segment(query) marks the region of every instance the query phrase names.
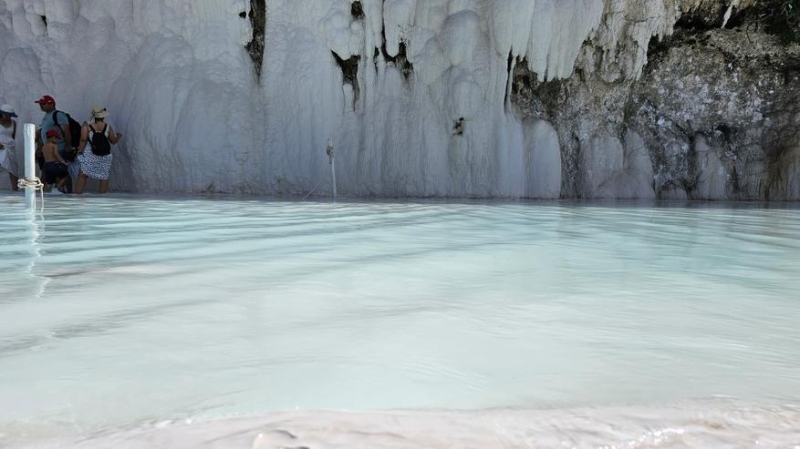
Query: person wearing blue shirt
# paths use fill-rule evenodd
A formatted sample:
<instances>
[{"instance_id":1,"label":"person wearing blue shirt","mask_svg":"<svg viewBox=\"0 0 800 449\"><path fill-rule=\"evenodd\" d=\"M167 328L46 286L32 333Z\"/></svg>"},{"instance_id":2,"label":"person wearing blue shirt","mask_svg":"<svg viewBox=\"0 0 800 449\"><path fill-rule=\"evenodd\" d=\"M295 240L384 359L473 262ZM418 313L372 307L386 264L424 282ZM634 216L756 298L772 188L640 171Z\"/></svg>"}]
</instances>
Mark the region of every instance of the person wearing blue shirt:
<instances>
[{"instance_id":1,"label":"person wearing blue shirt","mask_svg":"<svg viewBox=\"0 0 800 449\"><path fill-rule=\"evenodd\" d=\"M47 142L47 134L49 130L56 129L61 133L62 137L58 142L58 153L63 158L69 160L67 156L70 150L77 151L77 149L69 148L68 143L72 141L68 118L65 113L56 110L56 103L54 98L49 95L44 95L38 100L34 102L39 104L40 108L45 114L42 120L39 134L37 136L37 147L41 148L43 142ZM72 193L72 184L71 177L67 183L66 188L68 192ZM58 118L54 117L57 112ZM58 125L55 124L57 119Z\"/></svg>"}]
</instances>

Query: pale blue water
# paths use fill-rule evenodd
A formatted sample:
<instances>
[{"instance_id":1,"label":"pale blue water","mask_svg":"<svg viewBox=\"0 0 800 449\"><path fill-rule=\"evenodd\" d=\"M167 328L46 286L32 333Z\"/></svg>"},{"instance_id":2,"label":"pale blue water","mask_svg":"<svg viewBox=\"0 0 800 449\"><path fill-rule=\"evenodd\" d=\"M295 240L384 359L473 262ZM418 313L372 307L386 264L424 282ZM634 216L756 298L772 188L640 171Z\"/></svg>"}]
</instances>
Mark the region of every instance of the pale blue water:
<instances>
[{"instance_id":1,"label":"pale blue water","mask_svg":"<svg viewBox=\"0 0 800 449\"><path fill-rule=\"evenodd\" d=\"M565 203L360 203L274 202L251 199L162 199L122 196L47 199L43 213L27 214L20 195L0 195L0 438L48 436L118 428L151 420L294 409L445 409L524 408L652 404L727 396L758 402L800 403L800 211L796 206L708 205L657 207L641 205L585 205Z\"/></svg>"}]
</instances>

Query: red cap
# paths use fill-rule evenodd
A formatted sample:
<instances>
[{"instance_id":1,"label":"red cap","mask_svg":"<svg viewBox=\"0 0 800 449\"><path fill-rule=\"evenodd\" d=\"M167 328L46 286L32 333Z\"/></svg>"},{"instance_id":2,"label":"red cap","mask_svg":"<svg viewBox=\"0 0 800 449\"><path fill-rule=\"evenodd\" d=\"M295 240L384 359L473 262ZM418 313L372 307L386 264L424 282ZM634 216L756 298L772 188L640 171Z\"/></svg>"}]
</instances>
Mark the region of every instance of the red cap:
<instances>
[{"instance_id":1,"label":"red cap","mask_svg":"<svg viewBox=\"0 0 800 449\"><path fill-rule=\"evenodd\" d=\"M61 135L61 134L58 130L54 129L51 129L46 132L46 136L47 138L56 137L60 137Z\"/></svg>"},{"instance_id":2,"label":"red cap","mask_svg":"<svg viewBox=\"0 0 800 449\"><path fill-rule=\"evenodd\" d=\"M50 104L55 104L55 99L51 96L47 95L43 95L39 100L35 101L35 103L43 104L52 103Z\"/></svg>"}]
</instances>

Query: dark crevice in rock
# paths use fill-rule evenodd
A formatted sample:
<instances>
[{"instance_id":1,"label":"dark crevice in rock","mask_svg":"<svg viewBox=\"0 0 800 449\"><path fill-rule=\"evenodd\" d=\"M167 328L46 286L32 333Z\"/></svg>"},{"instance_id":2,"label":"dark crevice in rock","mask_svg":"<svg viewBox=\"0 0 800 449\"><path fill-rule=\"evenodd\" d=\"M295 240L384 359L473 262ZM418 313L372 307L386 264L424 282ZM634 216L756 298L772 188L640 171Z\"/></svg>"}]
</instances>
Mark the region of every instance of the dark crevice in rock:
<instances>
[{"instance_id":1,"label":"dark crevice in rock","mask_svg":"<svg viewBox=\"0 0 800 449\"><path fill-rule=\"evenodd\" d=\"M353 106L355 110L355 106L358 101L360 93L358 78L358 70L360 59L360 55L354 55L346 60L342 59L336 52L331 51L332 54L343 75L343 83L351 85L354 93Z\"/></svg>"},{"instance_id":2,"label":"dark crevice in rock","mask_svg":"<svg viewBox=\"0 0 800 449\"><path fill-rule=\"evenodd\" d=\"M648 45L647 54L647 63L643 70L643 74L647 74L648 70L656 66L660 65L661 61L666 57L669 51L675 44L672 37L659 39L657 38L651 38Z\"/></svg>"},{"instance_id":3,"label":"dark crevice in rock","mask_svg":"<svg viewBox=\"0 0 800 449\"><path fill-rule=\"evenodd\" d=\"M748 14L746 21L749 29L752 25L780 38L785 43L797 42L800 41L800 0L762 0L746 11Z\"/></svg>"},{"instance_id":4,"label":"dark crevice in rock","mask_svg":"<svg viewBox=\"0 0 800 449\"><path fill-rule=\"evenodd\" d=\"M360 59L360 55L354 55L346 60L340 57L335 51L331 52L340 68L342 70L344 82L349 84L358 85L357 81L358 67Z\"/></svg>"},{"instance_id":5,"label":"dark crevice in rock","mask_svg":"<svg viewBox=\"0 0 800 449\"><path fill-rule=\"evenodd\" d=\"M455 123L453 130L453 134L456 135L460 136L464 134L465 128L465 121L464 117L459 117L459 118Z\"/></svg>"},{"instance_id":6,"label":"dark crevice in rock","mask_svg":"<svg viewBox=\"0 0 800 449\"><path fill-rule=\"evenodd\" d=\"M551 120L557 116L559 109L566 101L566 90L567 80L539 81L539 75L529 70L527 59L519 60L513 70L512 77L511 93L510 97L511 101L520 107L528 114Z\"/></svg>"},{"instance_id":7,"label":"dark crevice in rock","mask_svg":"<svg viewBox=\"0 0 800 449\"><path fill-rule=\"evenodd\" d=\"M44 15L40 15L41 19L45 27L49 26L48 25L48 20L46 16Z\"/></svg>"},{"instance_id":8,"label":"dark crevice in rock","mask_svg":"<svg viewBox=\"0 0 800 449\"><path fill-rule=\"evenodd\" d=\"M745 47L725 45L720 39L716 31L702 31L698 32L691 29L677 29L673 35L661 40L651 39L648 47L647 56L648 61L643 71L643 78L647 78L649 74L662 69L663 64L669 57L670 50L675 49L682 51L693 49L698 49L711 55L715 52L724 60L724 68L727 72L732 73L742 68L749 70L759 70L763 67L771 67L785 79L785 84L792 84L800 70L800 57L792 57L791 53L778 58L769 52L754 53ZM745 33L745 28L741 27L733 32ZM728 33L733 30L726 30L721 33Z\"/></svg>"},{"instance_id":9,"label":"dark crevice in rock","mask_svg":"<svg viewBox=\"0 0 800 449\"><path fill-rule=\"evenodd\" d=\"M723 21L723 17L727 8L723 4L711 11L705 9L696 11L690 14L685 14L674 24L674 32L669 36L661 38L652 38L648 44L647 55L647 64L645 71L661 62L668 53L671 48L686 46L708 46L713 33L719 30ZM742 11L734 9L734 14L732 14L726 25L726 29L734 29L738 32L742 32L750 14L749 8ZM727 58L732 60L736 58Z\"/></svg>"},{"instance_id":10,"label":"dark crevice in rock","mask_svg":"<svg viewBox=\"0 0 800 449\"><path fill-rule=\"evenodd\" d=\"M648 46L647 57L648 62L643 71L644 78L655 70L660 70L664 60L668 58L669 51L674 48L688 48L690 47L701 48L707 51L714 51L719 53L725 62L726 70L732 71L737 67L741 66L745 58L741 55L734 52L729 48L724 48L717 43L712 37L713 31L703 31L697 32L693 30L679 29L671 36L661 40L653 39L652 38ZM758 59L764 64L770 65L769 54L759 55ZM735 31L742 31L742 29L738 29Z\"/></svg>"},{"instance_id":11,"label":"dark crevice in rock","mask_svg":"<svg viewBox=\"0 0 800 449\"><path fill-rule=\"evenodd\" d=\"M363 12L363 7L360 1L356 0L351 5L351 14L355 21L356 20L363 20L365 17L364 10Z\"/></svg>"},{"instance_id":12,"label":"dark crevice in rock","mask_svg":"<svg viewBox=\"0 0 800 449\"><path fill-rule=\"evenodd\" d=\"M713 31L719 27L704 28L692 27L684 28L676 26L674 33L670 36L659 39L654 37L649 42L647 52L647 64L644 69L644 73L648 73L653 68L660 65L663 60L668 56L670 49L678 47L689 46L696 46L705 47L709 45Z\"/></svg>"},{"instance_id":13,"label":"dark crevice in rock","mask_svg":"<svg viewBox=\"0 0 800 449\"><path fill-rule=\"evenodd\" d=\"M504 92L506 93L504 97L504 107L506 108L508 107L508 103L510 99L509 88L510 83L512 83L513 75L512 71L514 59L513 54L513 47L509 52L507 60L507 75L506 88Z\"/></svg>"},{"instance_id":14,"label":"dark crevice in rock","mask_svg":"<svg viewBox=\"0 0 800 449\"><path fill-rule=\"evenodd\" d=\"M747 10L733 14L732 14L727 23L725 28L729 29L742 27L748 19L749 15Z\"/></svg>"},{"instance_id":15,"label":"dark crevice in rock","mask_svg":"<svg viewBox=\"0 0 800 449\"><path fill-rule=\"evenodd\" d=\"M387 43L385 25L385 21L381 31L382 43L380 50L388 64L389 62L400 68L405 78L408 79L413 72L413 64L408 60L407 55L406 42L400 42L397 56L391 56L387 50Z\"/></svg>"},{"instance_id":16,"label":"dark crevice in rock","mask_svg":"<svg viewBox=\"0 0 800 449\"><path fill-rule=\"evenodd\" d=\"M384 51L384 56L388 62L393 63L398 67L400 67L403 74L407 80L414 71L413 65L407 58L407 51L405 42L400 42L398 54L394 57L390 57L385 51L385 41L384 43L383 49Z\"/></svg>"},{"instance_id":17,"label":"dark crevice in rock","mask_svg":"<svg viewBox=\"0 0 800 449\"><path fill-rule=\"evenodd\" d=\"M733 167L730 173L730 182L733 194L738 194L742 192L742 186L741 186L739 173L736 166Z\"/></svg>"},{"instance_id":18,"label":"dark crevice in rock","mask_svg":"<svg viewBox=\"0 0 800 449\"><path fill-rule=\"evenodd\" d=\"M800 77L800 55L797 55L793 57L786 58L784 62L784 68L783 72L785 85L793 85L798 82L798 77Z\"/></svg>"},{"instance_id":19,"label":"dark crevice in rock","mask_svg":"<svg viewBox=\"0 0 800 449\"><path fill-rule=\"evenodd\" d=\"M697 147L697 133L693 133L688 136L689 146L688 151L686 155L687 173L686 177L681 180L681 186L687 194L687 196L692 197L692 195L697 188L701 171L699 165Z\"/></svg>"},{"instance_id":20,"label":"dark crevice in rock","mask_svg":"<svg viewBox=\"0 0 800 449\"><path fill-rule=\"evenodd\" d=\"M731 127L729 125L725 124L719 124L715 129L715 131L719 132L724 138L726 142L730 142L733 131Z\"/></svg>"},{"instance_id":21,"label":"dark crevice in rock","mask_svg":"<svg viewBox=\"0 0 800 449\"><path fill-rule=\"evenodd\" d=\"M675 30L707 31L718 29L721 26L727 6L721 2L713 6L713 10L702 9L698 9L691 13L683 14L676 23L674 27ZM729 28L733 26L733 23L741 20L738 16L742 15L738 13L732 15L726 27Z\"/></svg>"},{"instance_id":22,"label":"dark crevice in rock","mask_svg":"<svg viewBox=\"0 0 800 449\"><path fill-rule=\"evenodd\" d=\"M253 62L258 78L260 78L261 74L264 56L266 17L266 0L250 0L251 9L248 16L250 20L252 28L252 39L245 47Z\"/></svg>"},{"instance_id":23,"label":"dark crevice in rock","mask_svg":"<svg viewBox=\"0 0 800 449\"><path fill-rule=\"evenodd\" d=\"M690 14L685 14L675 23L673 35L660 39L652 38L648 47L648 66L661 60L670 48L681 46L708 46L710 35L720 29L727 6L721 4L712 11L707 8L698 10ZM760 30L776 36L785 43L800 40L800 23L794 23L791 17L786 15L784 11L776 6L777 0L758 2L755 6L741 10L734 8L733 12L726 24L725 29L746 33L748 38L754 33L758 34ZM726 62L734 62L738 57L722 50L717 45L716 49L722 52L726 58ZM770 64L769 55L765 54L763 63ZM791 0L800 3L800 0Z\"/></svg>"}]
</instances>

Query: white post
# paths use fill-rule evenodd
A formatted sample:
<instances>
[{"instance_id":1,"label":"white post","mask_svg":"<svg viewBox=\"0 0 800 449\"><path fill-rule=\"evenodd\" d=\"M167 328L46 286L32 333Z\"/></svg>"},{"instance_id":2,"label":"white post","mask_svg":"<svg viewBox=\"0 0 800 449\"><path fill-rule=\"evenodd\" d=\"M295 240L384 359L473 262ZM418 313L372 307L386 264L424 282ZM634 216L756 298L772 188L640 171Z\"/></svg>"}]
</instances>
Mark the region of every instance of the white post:
<instances>
[{"instance_id":1,"label":"white post","mask_svg":"<svg viewBox=\"0 0 800 449\"><path fill-rule=\"evenodd\" d=\"M25 166L25 171L24 176L28 184L25 188L26 207L30 209L36 209L36 188L32 184L36 178L35 165L35 138L36 128L34 124L25 124L24 127L25 152L24 156Z\"/></svg>"},{"instance_id":2,"label":"white post","mask_svg":"<svg viewBox=\"0 0 800 449\"><path fill-rule=\"evenodd\" d=\"M335 168L334 149L333 144L331 139L328 139L328 145L326 151L329 157L331 169L332 183L332 192L333 200L336 201L337 192L336 179Z\"/></svg>"}]
</instances>

